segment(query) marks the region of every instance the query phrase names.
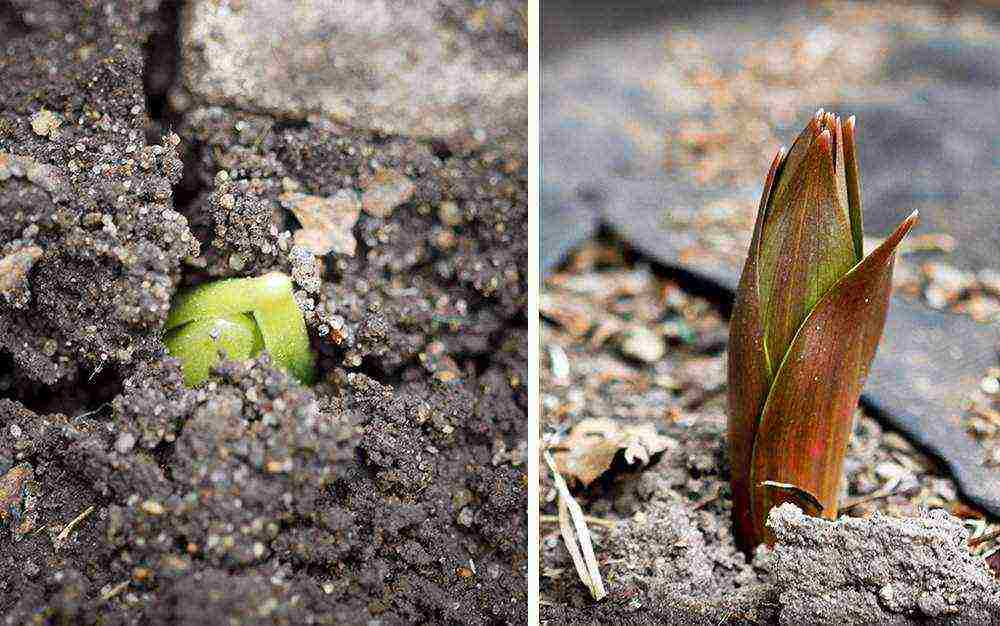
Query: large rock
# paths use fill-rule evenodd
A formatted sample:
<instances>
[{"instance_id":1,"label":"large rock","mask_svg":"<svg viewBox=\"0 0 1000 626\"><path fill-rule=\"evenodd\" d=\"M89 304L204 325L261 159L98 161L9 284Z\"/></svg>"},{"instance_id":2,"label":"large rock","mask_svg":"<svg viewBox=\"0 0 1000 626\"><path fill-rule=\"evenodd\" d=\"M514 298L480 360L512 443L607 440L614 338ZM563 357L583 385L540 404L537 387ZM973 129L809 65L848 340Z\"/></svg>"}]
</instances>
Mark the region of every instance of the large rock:
<instances>
[{"instance_id":1,"label":"large rock","mask_svg":"<svg viewBox=\"0 0 1000 626\"><path fill-rule=\"evenodd\" d=\"M316 112L352 127L376 130L384 133L437 138L471 137L478 142L505 129L523 129L527 108L526 5L508 0L475 7L471 3L429 0L402 3L385 0L313 0L290 5L284 0L255 0L236 2L201 0L190 4L183 33L185 53L184 78L194 95L217 104L227 104L299 120L305 112Z\"/></svg>"}]
</instances>

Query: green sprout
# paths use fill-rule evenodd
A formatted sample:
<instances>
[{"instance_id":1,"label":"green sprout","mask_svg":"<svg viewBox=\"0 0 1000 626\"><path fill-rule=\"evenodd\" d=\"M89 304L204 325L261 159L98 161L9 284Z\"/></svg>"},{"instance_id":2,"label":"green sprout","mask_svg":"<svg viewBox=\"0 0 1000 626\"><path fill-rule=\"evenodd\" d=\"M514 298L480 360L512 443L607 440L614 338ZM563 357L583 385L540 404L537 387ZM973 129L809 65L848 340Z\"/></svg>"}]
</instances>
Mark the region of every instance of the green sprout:
<instances>
[{"instance_id":1,"label":"green sprout","mask_svg":"<svg viewBox=\"0 0 1000 626\"><path fill-rule=\"evenodd\" d=\"M226 279L193 287L177 295L168 316L164 341L170 354L180 361L185 384L195 386L207 379L211 368L220 361L220 349L231 359L242 360L255 356L266 349L275 364L303 384L311 384L316 380L315 363L303 317L293 295L291 279L283 273L272 272L256 278Z\"/></svg>"}]
</instances>

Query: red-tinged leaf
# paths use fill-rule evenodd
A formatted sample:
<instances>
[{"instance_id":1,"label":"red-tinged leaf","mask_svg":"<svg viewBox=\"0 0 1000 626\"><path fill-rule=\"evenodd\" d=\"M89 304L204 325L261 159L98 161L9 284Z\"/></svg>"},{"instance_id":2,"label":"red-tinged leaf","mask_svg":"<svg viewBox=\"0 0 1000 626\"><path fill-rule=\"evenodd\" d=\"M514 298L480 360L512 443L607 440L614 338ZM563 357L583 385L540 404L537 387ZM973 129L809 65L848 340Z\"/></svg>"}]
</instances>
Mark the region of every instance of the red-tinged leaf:
<instances>
[{"instance_id":1,"label":"red-tinged leaf","mask_svg":"<svg viewBox=\"0 0 1000 626\"><path fill-rule=\"evenodd\" d=\"M875 354L884 325L891 289L892 268L897 246L916 221L918 215L914 211L886 241L836 283L817 304L795 336L775 377L763 411L752 455L751 480L753 485L751 507L756 541L773 542L773 537L763 524L771 508L787 501L796 501L785 492L762 487L764 480L788 484L815 495L823 507L823 516L835 519L844 456L852 428L853 416L871 361Z\"/></svg>"},{"instance_id":2,"label":"red-tinged leaf","mask_svg":"<svg viewBox=\"0 0 1000 626\"><path fill-rule=\"evenodd\" d=\"M768 200L787 153L781 148L773 159L763 190L750 248L737 291L730 323L730 339L728 357L728 438L734 505L734 523L737 537L749 537L753 527L750 511L750 484L749 479L750 463L758 421L770 386L770 369L765 351L763 326L758 287L757 263L760 234L767 212Z\"/></svg>"},{"instance_id":3,"label":"red-tinged leaf","mask_svg":"<svg viewBox=\"0 0 1000 626\"><path fill-rule=\"evenodd\" d=\"M848 203L850 214L855 251L858 259L863 258L863 213L860 186L860 175L856 152L855 133L856 119L852 115L843 126L844 175L846 179Z\"/></svg>"},{"instance_id":4,"label":"red-tinged leaf","mask_svg":"<svg viewBox=\"0 0 1000 626\"><path fill-rule=\"evenodd\" d=\"M771 361L780 361L801 323L828 289L857 263L854 248L848 207L841 205L833 160L833 136L830 129L824 129L809 146L797 169L791 171L788 164L782 171L778 188L770 200L767 216L762 232L759 259L759 284L764 323L766 347Z\"/></svg>"},{"instance_id":5,"label":"red-tinged leaf","mask_svg":"<svg viewBox=\"0 0 1000 626\"><path fill-rule=\"evenodd\" d=\"M1000 552L994 552L991 556L987 557L985 561L987 565L992 572L996 577L1000 578Z\"/></svg>"},{"instance_id":6,"label":"red-tinged leaf","mask_svg":"<svg viewBox=\"0 0 1000 626\"><path fill-rule=\"evenodd\" d=\"M810 147L822 130L822 122L825 118L824 109L820 108L809 121L804 129L796 138L785 159L783 170L786 174L793 171L798 171ZM787 175L776 180L770 196L787 195L787 188L791 181Z\"/></svg>"},{"instance_id":7,"label":"red-tinged leaf","mask_svg":"<svg viewBox=\"0 0 1000 626\"><path fill-rule=\"evenodd\" d=\"M833 137L833 145L832 154L834 162L835 182L839 206L846 208L851 228L850 232L852 247L855 253L853 260L854 265L863 258L863 251L855 248L853 213L856 207L851 208L845 166L845 145L843 131L843 127L839 118L834 116L832 121Z\"/></svg>"}]
</instances>

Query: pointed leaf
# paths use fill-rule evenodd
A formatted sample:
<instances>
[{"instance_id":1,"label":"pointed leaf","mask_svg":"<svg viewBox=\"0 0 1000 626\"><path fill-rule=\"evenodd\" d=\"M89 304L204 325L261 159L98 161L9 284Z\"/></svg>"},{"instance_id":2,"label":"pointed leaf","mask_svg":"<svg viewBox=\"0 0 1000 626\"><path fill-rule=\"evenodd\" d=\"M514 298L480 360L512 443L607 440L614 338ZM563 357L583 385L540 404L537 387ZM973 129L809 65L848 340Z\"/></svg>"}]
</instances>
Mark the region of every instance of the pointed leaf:
<instances>
[{"instance_id":1,"label":"pointed leaf","mask_svg":"<svg viewBox=\"0 0 1000 626\"><path fill-rule=\"evenodd\" d=\"M809 312L830 287L856 264L849 213L846 206L842 206L837 188L833 157L833 138L829 129L824 129L811 144L797 169L791 171L787 165L782 172L779 185L771 200L763 230L759 256L760 294L764 321L766 348L771 361L780 360L787 350L793 336Z\"/></svg>"},{"instance_id":2,"label":"pointed leaf","mask_svg":"<svg viewBox=\"0 0 1000 626\"><path fill-rule=\"evenodd\" d=\"M835 518L844 456L852 428L854 411L883 330L890 295L892 270L896 247L916 222L917 215L914 211L885 242L835 284L816 306L798 331L775 377L763 411L752 455L751 479L753 486L751 506L756 539L772 542L774 538L764 526L768 510L786 501L796 502L796 497L785 492L761 486L764 481L789 484L815 495L822 505L824 517Z\"/></svg>"},{"instance_id":3,"label":"pointed leaf","mask_svg":"<svg viewBox=\"0 0 1000 626\"><path fill-rule=\"evenodd\" d=\"M825 113L821 107L814 115L807 124L805 128L796 138L788 152L783 169L786 174L794 171L798 171L803 162L810 147L822 130L822 122ZM787 188L791 181L790 177L785 176L778 179L772 191L772 197L779 194L783 196L787 194Z\"/></svg>"},{"instance_id":4,"label":"pointed leaf","mask_svg":"<svg viewBox=\"0 0 1000 626\"><path fill-rule=\"evenodd\" d=\"M855 250L858 260L863 257L863 213L860 188L860 175L856 152L855 135L856 118L852 115L843 126L843 133L844 171L847 187L848 204Z\"/></svg>"},{"instance_id":5,"label":"pointed leaf","mask_svg":"<svg viewBox=\"0 0 1000 626\"><path fill-rule=\"evenodd\" d=\"M860 261L863 257L863 252L855 248L853 244L856 244L853 228L854 223L845 167L845 147L842 123L838 117L833 117L832 124L834 144L832 152L834 159L835 182L839 206L847 210L848 217L851 228L850 232L852 247L855 253L852 265Z\"/></svg>"},{"instance_id":6,"label":"pointed leaf","mask_svg":"<svg viewBox=\"0 0 1000 626\"><path fill-rule=\"evenodd\" d=\"M749 470L754 438L770 382L770 370L765 351L763 326L758 287L757 263L760 234L767 212L768 199L785 158L785 152L782 147L774 158L765 182L749 252L737 291L730 324L730 340L728 358L728 441L733 490L735 523L738 537L747 537L753 528L749 505L750 493Z\"/></svg>"}]
</instances>

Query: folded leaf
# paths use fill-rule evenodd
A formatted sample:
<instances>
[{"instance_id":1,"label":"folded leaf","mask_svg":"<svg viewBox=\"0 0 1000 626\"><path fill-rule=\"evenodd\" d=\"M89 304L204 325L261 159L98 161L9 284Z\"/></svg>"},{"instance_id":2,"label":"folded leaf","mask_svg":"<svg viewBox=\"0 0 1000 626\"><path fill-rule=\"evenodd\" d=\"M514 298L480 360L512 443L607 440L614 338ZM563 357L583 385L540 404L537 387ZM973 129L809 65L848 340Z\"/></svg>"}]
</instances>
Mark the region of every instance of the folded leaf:
<instances>
[{"instance_id":1,"label":"folded leaf","mask_svg":"<svg viewBox=\"0 0 1000 626\"><path fill-rule=\"evenodd\" d=\"M859 259L863 258L863 211L860 188L860 173L857 159L855 137L856 118L852 115L843 125L843 137L844 167L847 189L848 202L856 257Z\"/></svg>"},{"instance_id":2,"label":"folded leaf","mask_svg":"<svg viewBox=\"0 0 1000 626\"><path fill-rule=\"evenodd\" d=\"M767 201L786 156L783 148L775 155L766 179L748 255L737 292L730 323L730 339L728 357L728 405L729 409L728 430L729 453L734 503L734 521L738 537L748 537L753 527L750 511L750 463L759 417L762 411L770 383L770 368L765 350L762 315L758 287L758 251L761 231L767 212Z\"/></svg>"},{"instance_id":3,"label":"folded leaf","mask_svg":"<svg viewBox=\"0 0 1000 626\"><path fill-rule=\"evenodd\" d=\"M165 339L169 352L180 359L189 385L196 384L207 377L208 369L217 362L216 339L200 335L212 330L222 332L222 344L233 358L247 358L267 349L275 365L287 371L304 385L315 382L315 363L304 318L295 300L291 279L280 272L271 272L260 277L229 279L196 286L176 296L165 325L168 333ZM249 340L245 336L244 319L254 325L255 340L261 345L248 354L243 348ZM216 320L229 321L227 325L213 326ZM225 332L238 333L233 338L226 337ZM235 342L231 347L225 341Z\"/></svg>"},{"instance_id":4,"label":"folded leaf","mask_svg":"<svg viewBox=\"0 0 1000 626\"><path fill-rule=\"evenodd\" d=\"M236 314L231 316L194 321L168 331L164 338L164 342L170 354L180 361L185 384L192 386L198 385L209 376L210 369L219 362L219 351L224 352L229 359L241 360L249 358L263 349L264 343L256 323L248 314Z\"/></svg>"},{"instance_id":5,"label":"folded leaf","mask_svg":"<svg viewBox=\"0 0 1000 626\"><path fill-rule=\"evenodd\" d=\"M847 189L843 174L836 171L834 155L839 148L834 144L836 136L840 135L840 124L834 119L832 128L824 128L805 149L805 156L793 167L790 156L780 175L779 184L769 200L767 217L762 232L759 263L759 286L768 354L778 359L785 353L795 333L812 308L834 283L857 263L847 200ZM811 133L810 127L803 132L793 149L797 150L803 135Z\"/></svg>"},{"instance_id":6,"label":"folded leaf","mask_svg":"<svg viewBox=\"0 0 1000 626\"><path fill-rule=\"evenodd\" d=\"M256 278L235 278L216 281L196 286L180 293L174 298L164 329L170 329L191 321L250 312L254 310L268 309L291 296L292 292L291 280L285 275L279 272L272 272Z\"/></svg>"},{"instance_id":7,"label":"folded leaf","mask_svg":"<svg viewBox=\"0 0 1000 626\"><path fill-rule=\"evenodd\" d=\"M918 214L914 211L885 242L848 272L821 298L795 335L773 382L763 410L753 450L750 474L752 489L751 507L755 538L773 542L773 537L764 525L768 510L784 502L797 503L797 496L789 491L766 487L763 482L783 483L814 495L822 505L824 517L835 518L844 456L852 428L854 411L883 330L891 289L892 269L897 246L916 221Z\"/></svg>"}]
</instances>

